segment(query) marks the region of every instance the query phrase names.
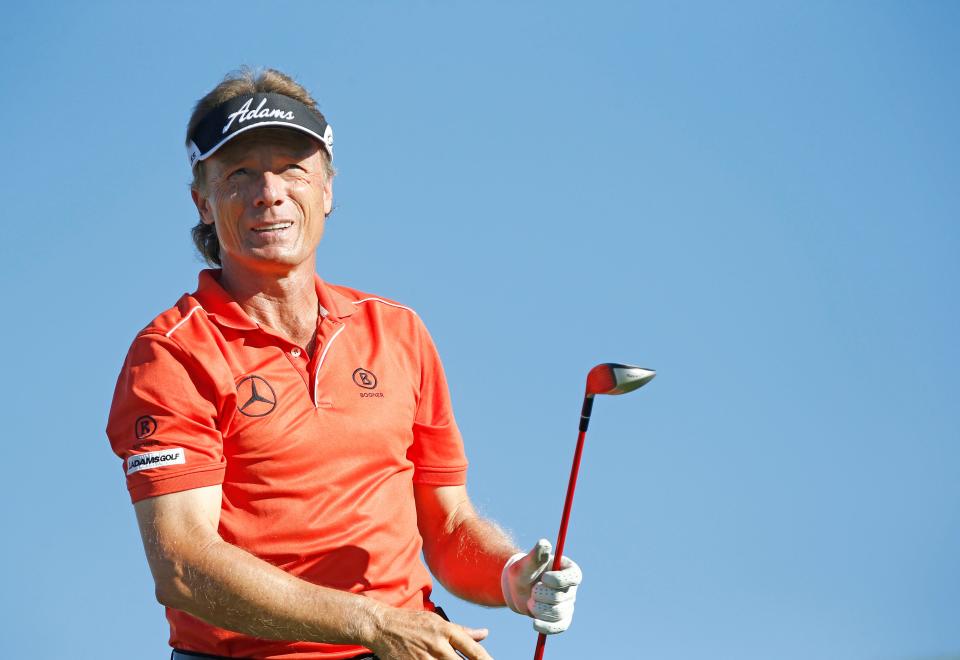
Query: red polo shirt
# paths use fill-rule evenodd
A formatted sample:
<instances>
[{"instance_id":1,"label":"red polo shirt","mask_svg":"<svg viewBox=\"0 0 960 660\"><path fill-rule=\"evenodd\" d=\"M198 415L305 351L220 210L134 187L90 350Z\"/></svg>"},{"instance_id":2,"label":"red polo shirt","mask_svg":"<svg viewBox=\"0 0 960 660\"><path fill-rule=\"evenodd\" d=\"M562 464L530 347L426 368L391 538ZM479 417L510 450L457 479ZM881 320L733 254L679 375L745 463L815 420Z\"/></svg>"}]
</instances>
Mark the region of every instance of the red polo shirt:
<instances>
[{"instance_id":1,"label":"red polo shirt","mask_svg":"<svg viewBox=\"0 0 960 660\"><path fill-rule=\"evenodd\" d=\"M431 580L419 557L421 548L411 484L458 485L465 483L466 461L440 360L424 325L413 311L397 303L315 280L321 308L314 355L250 319L218 283L219 270L201 272L198 290L158 317L135 338L118 380L107 430L114 452L122 458L132 501L220 483L224 492L219 528L220 537L301 578L320 585L362 594L401 608L430 609ZM234 657L321 659L348 658L363 652L362 647L260 640L211 626L183 612L167 608L172 646L197 652Z\"/></svg>"}]
</instances>

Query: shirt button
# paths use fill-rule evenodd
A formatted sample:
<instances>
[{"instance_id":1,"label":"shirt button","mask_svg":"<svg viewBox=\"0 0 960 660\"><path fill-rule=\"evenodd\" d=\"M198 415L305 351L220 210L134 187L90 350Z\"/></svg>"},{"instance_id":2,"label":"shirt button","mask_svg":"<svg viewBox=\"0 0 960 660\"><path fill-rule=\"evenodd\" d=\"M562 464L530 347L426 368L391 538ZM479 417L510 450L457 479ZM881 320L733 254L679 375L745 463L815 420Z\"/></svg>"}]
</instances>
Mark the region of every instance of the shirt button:
<instances>
[{"instance_id":1,"label":"shirt button","mask_svg":"<svg viewBox=\"0 0 960 660\"><path fill-rule=\"evenodd\" d=\"M291 355L296 358L301 356L301 350L298 348L293 348L290 352Z\"/></svg>"}]
</instances>

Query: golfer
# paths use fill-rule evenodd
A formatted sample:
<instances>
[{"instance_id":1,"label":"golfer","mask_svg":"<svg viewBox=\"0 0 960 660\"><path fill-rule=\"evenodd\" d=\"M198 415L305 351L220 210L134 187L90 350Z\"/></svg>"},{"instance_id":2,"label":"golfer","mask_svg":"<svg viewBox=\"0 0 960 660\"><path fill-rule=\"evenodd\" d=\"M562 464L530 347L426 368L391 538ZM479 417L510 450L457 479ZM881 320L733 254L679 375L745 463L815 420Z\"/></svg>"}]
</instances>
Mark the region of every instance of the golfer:
<instances>
[{"instance_id":1,"label":"golfer","mask_svg":"<svg viewBox=\"0 0 960 660\"><path fill-rule=\"evenodd\" d=\"M569 627L581 570L567 558L551 572L551 544L543 539L525 554L492 522L477 515L465 488L467 464L440 360L426 328L413 310L391 300L323 281L316 273L316 251L333 204L333 132L308 91L276 70L240 70L199 100L188 125L187 146L193 177L191 194L201 219L193 231L195 245L214 268L200 272L198 287L152 321L133 341L117 383L107 430L112 448L121 459L159 601L166 607L173 658L418 659L491 658L479 643L488 633L448 622L431 598L431 573L453 594L481 605L506 606L532 618L536 631L558 633Z\"/></svg>"}]
</instances>

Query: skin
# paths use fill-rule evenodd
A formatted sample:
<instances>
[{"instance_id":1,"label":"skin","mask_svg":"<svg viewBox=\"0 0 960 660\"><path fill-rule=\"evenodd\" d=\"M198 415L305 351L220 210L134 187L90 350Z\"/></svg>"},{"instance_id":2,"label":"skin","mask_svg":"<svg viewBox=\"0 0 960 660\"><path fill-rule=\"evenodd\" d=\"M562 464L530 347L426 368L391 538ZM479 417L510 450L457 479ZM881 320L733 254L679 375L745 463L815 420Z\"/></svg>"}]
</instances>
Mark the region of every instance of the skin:
<instances>
[{"instance_id":1,"label":"skin","mask_svg":"<svg viewBox=\"0 0 960 660\"><path fill-rule=\"evenodd\" d=\"M216 225L222 264L221 284L254 320L275 330L312 352L315 339L318 303L313 281L316 265L316 249L323 235L326 217L332 209L333 183L326 173L325 161L318 144L305 135L282 129L262 129L240 136L206 161L206 182L200 189L192 189L191 194L204 223Z\"/></svg>"},{"instance_id":2,"label":"skin","mask_svg":"<svg viewBox=\"0 0 960 660\"><path fill-rule=\"evenodd\" d=\"M384 660L456 660L456 649L472 660L492 660L479 643L488 632L449 623L433 613L397 609L368 598L307 583L224 541L218 534L222 492L218 485L141 500L134 507L160 604L189 613L216 626L267 639L316 641L364 645ZM316 264L315 252L332 206L332 186L319 145L305 135L289 130L259 129L239 137L206 161L206 180L191 192L203 222L217 226L223 269L220 282L251 318L313 352L319 306L313 282ZM439 487L416 485L414 494L427 567L451 593L486 606L504 606L500 583L500 569L517 548L501 529L476 513L464 486Z\"/></svg>"}]
</instances>

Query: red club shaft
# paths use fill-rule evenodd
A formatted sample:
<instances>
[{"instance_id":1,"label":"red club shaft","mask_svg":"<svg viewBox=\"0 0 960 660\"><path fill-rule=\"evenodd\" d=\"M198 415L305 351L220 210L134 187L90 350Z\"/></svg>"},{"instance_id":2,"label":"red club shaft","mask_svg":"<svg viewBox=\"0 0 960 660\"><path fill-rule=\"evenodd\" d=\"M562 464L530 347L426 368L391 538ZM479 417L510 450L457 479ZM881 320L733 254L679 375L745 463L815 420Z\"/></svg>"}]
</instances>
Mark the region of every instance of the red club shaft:
<instances>
[{"instance_id":1,"label":"red club shaft","mask_svg":"<svg viewBox=\"0 0 960 660\"><path fill-rule=\"evenodd\" d=\"M589 395L585 397L581 416L580 429L570 475L557 541L554 547L555 556L551 570L560 570L566 536L577 480L586 433L592 408L593 396ZM545 649L546 635L539 633L535 653L534 660L542 660Z\"/></svg>"},{"instance_id":2,"label":"red club shaft","mask_svg":"<svg viewBox=\"0 0 960 660\"><path fill-rule=\"evenodd\" d=\"M565 542L568 526L581 459L586 431L581 431L578 436L577 444L574 457L562 516L557 540L554 549L555 555L552 570L559 570L561 567L561 560Z\"/></svg>"},{"instance_id":3,"label":"red club shaft","mask_svg":"<svg viewBox=\"0 0 960 660\"><path fill-rule=\"evenodd\" d=\"M540 632L538 635L534 659L537 660L542 660L545 649L546 635Z\"/></svg>"}]
</instances>

